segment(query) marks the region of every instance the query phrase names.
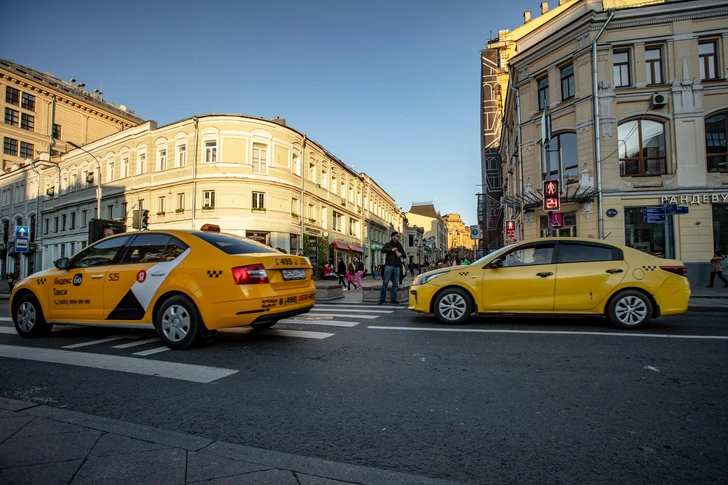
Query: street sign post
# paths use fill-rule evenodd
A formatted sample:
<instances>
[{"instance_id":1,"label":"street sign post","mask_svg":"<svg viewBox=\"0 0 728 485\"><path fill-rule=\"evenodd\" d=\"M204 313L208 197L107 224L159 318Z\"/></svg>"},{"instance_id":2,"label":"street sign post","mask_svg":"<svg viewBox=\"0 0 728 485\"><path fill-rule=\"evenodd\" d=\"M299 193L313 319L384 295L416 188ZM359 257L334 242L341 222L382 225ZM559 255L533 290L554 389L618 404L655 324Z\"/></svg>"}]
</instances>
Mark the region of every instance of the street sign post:
<instances>
[{"instance_id":1,"label":"street sign post","mask_svg":"<svg viewBox=\"0 0 728 485\"><path fill-rule=\"evenodd\" d=\"M16 226L15 231L15 251L19 253L28 253L29 230L28 226Z\"/></svg>"}]
</instances>

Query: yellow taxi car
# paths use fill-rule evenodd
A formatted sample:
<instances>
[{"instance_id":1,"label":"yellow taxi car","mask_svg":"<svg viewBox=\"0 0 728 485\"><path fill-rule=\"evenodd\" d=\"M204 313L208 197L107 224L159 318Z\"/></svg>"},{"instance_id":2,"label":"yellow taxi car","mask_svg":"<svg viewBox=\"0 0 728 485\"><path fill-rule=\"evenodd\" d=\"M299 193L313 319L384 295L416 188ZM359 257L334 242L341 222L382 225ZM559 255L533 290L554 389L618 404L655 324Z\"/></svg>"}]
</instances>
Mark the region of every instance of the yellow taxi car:
<instances>
[{"instance_id":1,"label":"yellow taxi car","mask_svg":"<svg viewBox=\"0 0 728 485\"><path fill-rule=\"evenodd\" d=\"M414 279L409 291L409 309L418 312L433 313L441 323L458 324L466 322L472 313L604 315L617 327L625 329L643 328L654 317L684 313L687 309L690 291L686 268L681 261L658 258L628 247L599 240L575 238L544 238L525 241L504 247L467 266L448 267L421 274Z\"/></svg>"},{"instance_id":2,"label":"yellow taxi car","mask_svg":"<svg viewBox=\"0 0 728 485\"><path fill-rule=\"evenodd\" d=\"M218 329L242 326L265 328L272 326L280 319L307 312L314 306L315 292L311 266L307 258L285 254L246 238L212 231L165 230L125 233L102 239L69 258L61 258L55 262L55 268L36 273L19 282L12 291L9 306L16 330L21 337L39 337L47 334L54 324L88 325L133 328L155 328L163 342L172 349L186 349Z\"/></svg>"}]
</instances>

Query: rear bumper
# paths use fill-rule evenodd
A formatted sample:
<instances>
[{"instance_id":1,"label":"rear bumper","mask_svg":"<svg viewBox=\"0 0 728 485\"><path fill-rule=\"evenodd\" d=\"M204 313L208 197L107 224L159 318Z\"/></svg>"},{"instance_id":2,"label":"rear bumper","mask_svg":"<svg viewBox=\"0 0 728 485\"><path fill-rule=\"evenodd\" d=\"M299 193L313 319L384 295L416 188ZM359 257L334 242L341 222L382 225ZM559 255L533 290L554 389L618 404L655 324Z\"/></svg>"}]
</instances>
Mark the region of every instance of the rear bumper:
<instances>
[{"instance_id":1,"label":"rear bumper","mask_svg":"<svg viewBox=\"0 0 728 485\"><path fill-rule=\"evenodd\" d=\"M251 324L274 323L281 319L293 317L304 313L308 313L313 307L313 305L307 307L289 311L271 314L265 314L260 316L254 320Z\"/></svg>"},{"instance_id":2,"label":"rear bumper","mask_svg":"<svg viewBox=\"0 0 728 485\"><path fill-rule=\"evenodd\" d=\"M659 308L659 314L662 316L685 313L688 309L688 305L691 293L689 281L685 277L674 275L669 278L653 295Z\"/></svg>"}]
</instances>

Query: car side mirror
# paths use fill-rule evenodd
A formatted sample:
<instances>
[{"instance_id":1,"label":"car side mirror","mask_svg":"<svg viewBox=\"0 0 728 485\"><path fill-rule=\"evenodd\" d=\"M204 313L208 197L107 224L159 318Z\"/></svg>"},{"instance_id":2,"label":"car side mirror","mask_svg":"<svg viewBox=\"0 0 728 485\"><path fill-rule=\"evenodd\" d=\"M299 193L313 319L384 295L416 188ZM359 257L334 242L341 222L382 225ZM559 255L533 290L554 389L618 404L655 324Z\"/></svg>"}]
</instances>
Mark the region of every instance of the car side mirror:
<instances>
[{"instance_id":1,"label":"car side mirror","mask_svg":"<svg viewBox=\"0 0 728 485\"><path fill-rule=\"evenodd\" d=\"M487 266L487 268L502 268L504 265L503 260L499 258L496 258L496 259L490 262Z\"/></svg>"},{"instance_id":2,"label":"car side mirror","mask_svg":"<svg viewBox=\"0 0 728 485\"><path fill-rule=\"evenodd\" d=\"M54 262L55 267L59 269L67 269L69 266L69 258L63 257L64 258L60 258Z\"/></svg>"}]
</instances>

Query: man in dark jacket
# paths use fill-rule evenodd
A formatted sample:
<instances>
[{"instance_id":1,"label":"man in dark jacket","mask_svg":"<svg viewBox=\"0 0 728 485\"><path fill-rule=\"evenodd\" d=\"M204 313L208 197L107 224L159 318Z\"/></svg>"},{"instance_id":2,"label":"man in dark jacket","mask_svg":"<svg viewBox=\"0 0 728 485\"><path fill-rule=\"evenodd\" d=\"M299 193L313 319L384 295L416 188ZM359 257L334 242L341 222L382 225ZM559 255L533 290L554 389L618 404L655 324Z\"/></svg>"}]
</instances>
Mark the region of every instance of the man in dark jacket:
<instances>
[{"instance_id":1,"label":"man in dark jacket","mask_svg":"<svg viewBox=\"0 0 728 485\"><path fill-rule=\"evenodd\" d=\"M405 254L404 249L400 242L400 234L395 230L391 235L391 240L382 247L382 251L385 255L385 264L384 271L382 276L383 282L379 300L379 304L383 304L386 298L387 289L390 279L392 283L391 298L391 303L398 304L397 297L398 287L400 280L400 273L402 270L402 258Z\"/></svg>"}]
</instances>

